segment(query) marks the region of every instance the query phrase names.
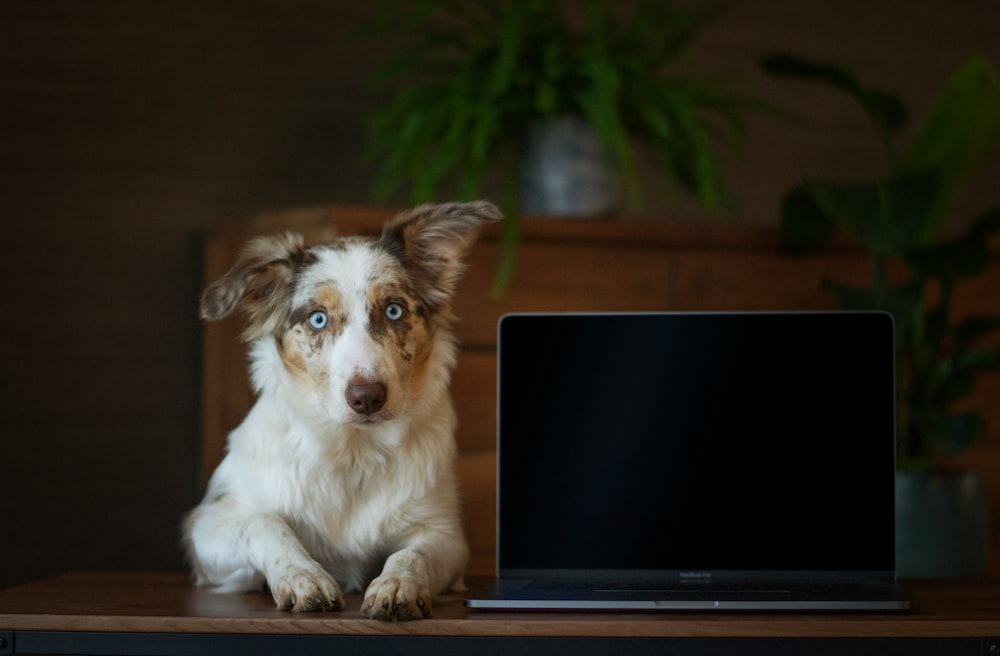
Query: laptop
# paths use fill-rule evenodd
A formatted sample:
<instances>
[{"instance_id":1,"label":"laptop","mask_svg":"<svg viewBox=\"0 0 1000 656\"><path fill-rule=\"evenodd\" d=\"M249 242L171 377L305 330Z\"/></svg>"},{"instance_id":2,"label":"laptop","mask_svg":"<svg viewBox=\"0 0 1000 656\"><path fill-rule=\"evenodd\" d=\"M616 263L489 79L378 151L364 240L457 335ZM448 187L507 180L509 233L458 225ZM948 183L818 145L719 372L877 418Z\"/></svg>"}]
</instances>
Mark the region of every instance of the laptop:
<instances>
[{"instance_id":1,"label":"laptop","mask_svg":"<svg viewBox=\"0 0 1000 656\"><path fill-rule=\"evenodd\" d=\"M488 587L468 593L464 604L475 610L907 611L910 599L896 580L894 532L895 414L894 326L889 313L823 312L532 313L504 315L498 324L498 380L497 579Z\"/></svg>"}]
</instances>

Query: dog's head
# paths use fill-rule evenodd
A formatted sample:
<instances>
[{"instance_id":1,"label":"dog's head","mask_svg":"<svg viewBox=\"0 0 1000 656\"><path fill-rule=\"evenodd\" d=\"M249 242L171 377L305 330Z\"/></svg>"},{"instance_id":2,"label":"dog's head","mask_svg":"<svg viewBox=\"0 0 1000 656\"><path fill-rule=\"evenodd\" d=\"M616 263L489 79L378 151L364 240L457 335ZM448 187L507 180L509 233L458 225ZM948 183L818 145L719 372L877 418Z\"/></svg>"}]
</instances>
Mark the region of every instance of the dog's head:
<instances>
[{"instance_id":1,"label":"dog's head","mask_svg":"<svg viewBox=\"0 0 1000 656\"><path fill-rule=\"evenodd\" d=\"M218 320L240 309L248 321L243 338L260 346L254 350L254 382L259 390L287 386L297 405L339 424L372 424L399 416L413 398L423 398L434 384L443 389L454 355L450 300L463 267L461 260L482 224L501 219L500 211L488 201L420 206L389 220L379 238L347 237L306 248L300 236L289 234L252 240L232 269L205 290L200 306L203 319Z\"/></svg>"}]
</instances>

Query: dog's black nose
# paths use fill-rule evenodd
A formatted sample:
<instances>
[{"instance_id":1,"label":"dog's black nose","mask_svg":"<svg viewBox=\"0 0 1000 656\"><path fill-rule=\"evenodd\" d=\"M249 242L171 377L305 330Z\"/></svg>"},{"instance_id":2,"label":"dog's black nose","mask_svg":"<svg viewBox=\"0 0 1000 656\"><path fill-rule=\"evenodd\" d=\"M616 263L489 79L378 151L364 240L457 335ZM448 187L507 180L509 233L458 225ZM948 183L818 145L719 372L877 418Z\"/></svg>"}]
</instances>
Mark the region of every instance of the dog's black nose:
<instances>
[{"instance_id":1,"label":"dog's black nose","mask_svg":"<svg viewBox=\"0 0 1000 656\"><path fill-rule=\"evenodd\" d=\"M356 413L368 415L378 412L385 404L387 395L387 389L384 383L377 381L375 382L353 382L348 384L345 395L348 404Z\"/></svg>"}]
</instances>

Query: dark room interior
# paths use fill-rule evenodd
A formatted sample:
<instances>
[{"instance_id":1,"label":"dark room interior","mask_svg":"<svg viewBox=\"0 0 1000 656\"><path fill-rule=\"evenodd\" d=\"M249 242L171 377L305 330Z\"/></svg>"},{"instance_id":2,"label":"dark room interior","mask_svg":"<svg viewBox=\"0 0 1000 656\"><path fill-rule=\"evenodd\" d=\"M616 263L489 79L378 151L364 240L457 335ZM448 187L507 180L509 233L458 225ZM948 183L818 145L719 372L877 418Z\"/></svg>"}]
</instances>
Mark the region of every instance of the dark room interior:
<instances>
[{"instance_id":1,"label":"dark room interior","mask_svg":"<svg viewBox=\"0 0 1000 656\"><path fill-rule=\"evenodd\" d=\"M93 569L182 569L178 522L203 494L200 475L201 405L201 329L197 307L203 280L201 247L207 227L297 207L371 204L372 167L364 161L366 120L391 91L370 86L370 75L394 53L394 43L352 39L350 33L371 16L369 4L314 0L95 0L0 0L0 203L5 249L0 265L4 288L0 365L3 415L0 510L0 589L66 571ZM803 177L846 180L873 176L882 165L876 144L856 106L826 89L768 78L758 68L759 57L778 50L845 64L873 85L895 90L915 112L927 107L951 72L973 53L1000 64L1000 4L993 0L934 1L851 0L809 4L790 0L738 0L692 44L684 62L693 69L718 72L787 110L791 117L763 113L750 117L744 143L722 160L738 208L734 217L709 214L684 195L646 193L644 207L626 211L632 219L777 225L782 194ZM1000 157L996 153L970 183L950 219L957 227L1000 202ZM1000 425L993 425L977 449L998 460ZM1000 499L1000 481L992 480L991 499Z\"/></svg>"}]
</instances>

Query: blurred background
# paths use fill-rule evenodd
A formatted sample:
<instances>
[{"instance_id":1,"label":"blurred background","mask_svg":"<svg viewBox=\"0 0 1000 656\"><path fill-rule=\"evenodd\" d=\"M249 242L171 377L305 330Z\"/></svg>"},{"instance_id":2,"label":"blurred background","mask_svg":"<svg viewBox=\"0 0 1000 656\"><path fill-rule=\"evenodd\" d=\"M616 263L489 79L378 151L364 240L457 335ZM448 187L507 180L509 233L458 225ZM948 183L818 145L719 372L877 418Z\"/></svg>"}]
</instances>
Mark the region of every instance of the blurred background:
<instances>
[{"instance_id":1,"label":"blurred background","mask_svg":"<svg viewBox=\"0 0 1000 656\"><path fill-rule=\"evenodd\" d=\"M198 500L199 356L200 235L204 227L278 209L324 204L369 204L373 172L363 161L366 120L394 89L373 90L368 80L394 52L392 41L352 41L346 35L371 17L368 3L305 0L0 0L0 221L2 225L0 349L0 587L64 571L85 568L179 568L178 522ZM993 0L843 0L826 4L787 0L737 0L691 44L682 62L693 70L720 72L799 118L752 115L742 147L723 156L724 174L739 207L735 218L709 216L687 197L646 192L644 208L629 211L642 220L727 221L776 226L782 194L803 177L847 180L880 174L884 159L861 112L841 94L816 86L769 79L757 67L759 57L777 50L844 64L872 85L894 90L917 113L928 106L957 65L976 52L1000 64L1000 4ZM1000 162L995 155L962 196L951 220L960 223L1000 202Z\"/></svg>"}]
</instances>

